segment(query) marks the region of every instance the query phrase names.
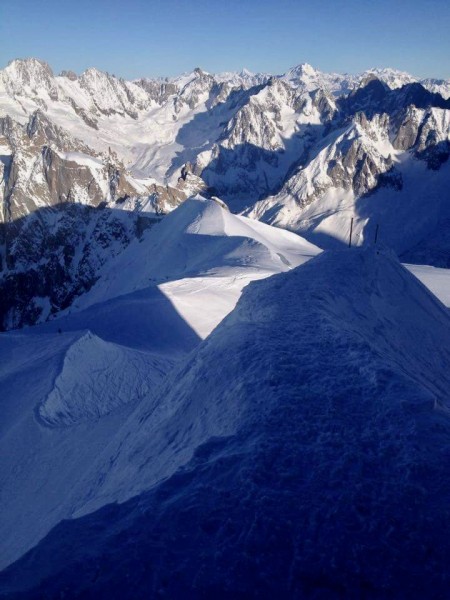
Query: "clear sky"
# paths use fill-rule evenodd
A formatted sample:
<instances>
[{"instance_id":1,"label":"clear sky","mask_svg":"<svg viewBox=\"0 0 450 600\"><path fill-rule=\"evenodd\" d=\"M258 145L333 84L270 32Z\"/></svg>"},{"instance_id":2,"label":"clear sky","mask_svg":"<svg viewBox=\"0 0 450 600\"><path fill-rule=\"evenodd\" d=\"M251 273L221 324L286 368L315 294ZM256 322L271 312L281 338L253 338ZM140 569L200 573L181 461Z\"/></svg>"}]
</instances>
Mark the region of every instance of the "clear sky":
<instances>
[{"instance_id":1,"label":"clear sky","mask_svg":"<svg viewBox=\"0 0 450 600\"><path fill-rule=\"evenodd\" d=\"M175 75L198 66L212 72L248 68L253 71L280 73L301 62L307 62L322 70L355 73L371 67L388 66L408 71L417 76L450 78L450 0L133 0L0 0L0 67L13 58L33 56L48 61L56 73L63 69L71 69L79 73L90 65L125 78L144 76Z\"/></svg>"}]
</instances>

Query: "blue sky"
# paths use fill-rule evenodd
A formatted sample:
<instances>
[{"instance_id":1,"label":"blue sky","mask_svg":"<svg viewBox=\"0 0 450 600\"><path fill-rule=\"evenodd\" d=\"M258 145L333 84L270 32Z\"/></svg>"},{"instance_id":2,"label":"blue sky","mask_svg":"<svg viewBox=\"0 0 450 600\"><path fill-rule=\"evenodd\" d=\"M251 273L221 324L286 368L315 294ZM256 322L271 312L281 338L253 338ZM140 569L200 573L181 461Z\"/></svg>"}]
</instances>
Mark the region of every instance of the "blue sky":
<instances>
[{"instance_id":1,"label":"blue sky","mask_svg":"<svg viewBox=\"0 0 450 600\"><path fill-rule=\"evenodd\" d=\"M127 78L143 76L175 75L198 66L212 72L240 69L245 66L251 70L280 73L301 62L307 62L322 70L354 73L374 66L390 66L408 71L417 76L450 77L450 0L308 0L134 0L0 0L0 67L15 57L34 56L48 61L56 73L63 69L70 69L80 72L91 65Z\"/></svg>"}]
</instances>

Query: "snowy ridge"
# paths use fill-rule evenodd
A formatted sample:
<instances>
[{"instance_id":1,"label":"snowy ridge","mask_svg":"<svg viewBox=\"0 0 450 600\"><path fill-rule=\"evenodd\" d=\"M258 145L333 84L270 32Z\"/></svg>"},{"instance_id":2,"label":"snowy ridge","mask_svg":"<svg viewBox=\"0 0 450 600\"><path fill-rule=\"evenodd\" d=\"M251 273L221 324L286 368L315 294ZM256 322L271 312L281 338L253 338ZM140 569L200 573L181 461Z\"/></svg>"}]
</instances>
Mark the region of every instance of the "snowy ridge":
<instances>
[{"instance_id":1,"label":"snowy ridge","mask_svg":"<svg viewBox=\"0 0 450 600\"><path fill-rule=\"evenodd\" d=\"M411 107L402 116L403 122L395 133L393 123L396 118L389 118L387 114L375 114L371 119L359 112L344 128L338 128L312 147L308 163L293 172L276 195L264 198L245 211L247 215L278 226L294 230L322 247L335 247L348 241L350 219L354 218L354 232L353 243L357 245L371 244L374 239L375 227L379 225L383 241L401 254L419 242L433 238L437 240L449 217L447 185L449 170L447 155L450 142L449 110L433 108L427 110ZM445 251L437 246L437 251L430 248L427 261L434 265L440 252ZM448 261L439 266L450 266ZM430 146L430 139L436 141ZM408 260L414 260L413 253Z\"/></svg>"},{"instance_id":2,"label":"snowy ridge","mask_svg":"<svg viewBox=\"0 0 450 600\"><path fill-rule=\"evenodd\" d=\"M88 475L96 469L103 470L103 452L112 444L116 434L140 403L159 401L157 389L170 371L235 308L243 289L250 281L288 270L308 260L320 250L294 234L232 214L217 201L198 198L187 201L103 266L99 271L99 279L91 289L78 297L61 316L42 325L17 332L0 335L0 377L2 416L0 430L0 488L2 492L0 502L0 565L5 566L35 544L62 519L70 518L85 503L99 505L100 479L93 485Z\"/></svg>"},{"instance_id":3,"label":"snowy ridge","mask_svg":"<svg viewBox=\"0 0 450 600\"><path fill-rule=\"evenodd\" d=\"M195 287L195 280L202 278L209 278L208 288L213 288L217 282L217 294L226 291L226 282L241 289L252 277L262 277L294 267L318 253L320 249L293 233L281 230L275 230L271 227L231 213L215 201L197 196L186 201L145 234L142 241L133 243L113 261L106 265L100 274L100 280L92 289L77 300L77 310L93 304L147 287L151 283L157 283L163 286L165 293L171 295L171 290L177 288L183 280L190 279Z\"/></svg>"},{"instance_id":4,"label":"snowy ridge","mask_svg":"<svg viewBox=\"0 0 450 600\"><path fill-rule=\"evenodd\" d=\"M126 599L163 585L169 597L224 590L231 596L251 594L256 590L296 597L338 590L348 598L370 588L374 595L426 594L431 585L438 598L446 589L448 538L442 524L449 501L445 459L450 438L449 401L450 318L447 310L387 251L357 249L324 253L297 269L249 285L234 312L163 382L159 391L140 404L85 476L86 495L77 505L76 515L86 514L108 502L135 498L63 524L0 578L1 590L56 594L65 589L109 595L113 590ZM119 539L133 539L133 552L117 553ZM90 568L94 559L100 568L94 582ZM132 581L123 579L122 571L138 573ZM96 533L92 547L80 542ZM18 576L26 568L27 582ZM151 559L154 568L143 568ZM179 576L170 577L175 567Z\"/></svg>"}]
</instances>

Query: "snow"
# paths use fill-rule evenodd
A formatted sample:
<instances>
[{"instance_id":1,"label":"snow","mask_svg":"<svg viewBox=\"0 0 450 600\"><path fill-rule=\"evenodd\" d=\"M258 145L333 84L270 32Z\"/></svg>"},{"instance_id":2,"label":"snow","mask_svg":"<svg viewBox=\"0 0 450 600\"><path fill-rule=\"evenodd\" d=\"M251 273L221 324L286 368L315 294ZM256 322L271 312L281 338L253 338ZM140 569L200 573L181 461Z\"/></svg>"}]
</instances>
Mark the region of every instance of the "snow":
<instances>
[{"instance_id":1,"label":"snow","mask_svg":"<svg viewBox=\"0 0 450 600\"><path fill-rule=\"evenodd\" d=\"M347 389L353 380L340 374L347 369L356 374L359 392L369 399L386 378L385 370L394 369L392 377L411 377L405 392L418 412L433 406L445 409L448 315L446 309L389 256L375 250L325 253L319 261L320 249L295 234L229 212L218 202L197 197L184 203L103 267L98 283L57 320L27 330L0 335L0 383L1 387L0 462L0 566L5 567L41 540L61 520L88 514L111 502L123 502L168 479L191 460L198 447L214 438L231 439L263 416L275 389L274 406L294 392L281 383L297 370L301 389L329 397L333 390ZM439 297L449 305L450 279L446 270L407 265ZM314 365L321 373L309 374ZM339 368L332 357L339 357Z\"/></svg>"},{"instance_id":2,"label":"snow","mask_svg":"<svg viewBox=\"0 0 450 600\"><path fill-rule=\"evenodd\" d=\"M445 305L450 309L450 269L437 268L429 265L415 265L405 264L404 266L414 275Z\"/></svg>"},{"instance_id":3,"label":"snow","mask_svg":"<svg viewBox=\"0 0 450 600\"><path fill-rule=\"evenodd\" d=\"M104 169L105 165L103 160L81 152L65 152L57 151L58 155L65 160L75 162L79 165L86 166L92 169L98 170L99 169Z\"/></svg>"},{"instance_id":4,"label":"snow","mask_svg":"<svg viewBox=\"0 0 450 600\"><path fill-rule=\"evenodd\" d=\"M227 312L233 308L244 286L253 279L263 277L295 267L319 252L318 248L295 234L268 226L229 212L213 200L206 200L199 196L188 200L145 233L141 241L135 241L113 261L109 262L101 272L99 281L92 289L77 300L75 309L82 309L97 303L157 284L162 292L173 301L190 327L204 337L218 324L225 314L220 311L205 312L203 306L227 306ZM194 305L186 300L190 297L194 300Z\"/></svg>"},{"instance_id":5,"label":"snow","mask_svg":"<svg viewBox=\"0 0 450 600\"><path fill-rule=\"evenodd\" d=\"M38 592L56 595L63 589L129 598L161 588L168 597L211 596L213 590L247 597L257 592L288 597L311 597L320 594L356 597L369 588L374 597L426 596L431 588L437 597L446 595L449 541L444 523L450 499L447 468L450 434L449 405L450 314L441 304L384 249L356 249L322 253L300 267L248 285L235 310L141 402L83 475L84 495L77 495L72 506L74 519L63 523L0 580L2 591L36 589L42 578L51 577ZM76 518L113 501L120 501L82 519ZM95 579L91 565L98 567Z\"/></svg>"},{"instance_id":6,"label":"snow","mask_svg":"<svg viewBox=\"0 0 450 600\"><path fill-rule=\"evenodd\" d=\"M231 598L259 589L283 596L305 597L324 576L330 589L350 598L367 588L392 597L428 585L443 589L440 558L448 555L447 537L442 542L438 520L448 512L448 491L450 316L450 270L412 264L402 267L387 246L400 253L429 238L446 223L450 162L433 172L413 156L395 149L378 116L366 124L356 119L308 148L302 134L309 125L322 134L321 116L306 91L322 85L336 95L359 82L345 76L320 73L304 63L262 89L239 92L233 101L211 107L212 76L198 70L173 80L179 91L160 106L138 86L90 69L75 81L53 76L44 63L32 61L28 72L18 60L1 73L0 108L23 122L36 107L46 105L49 117L98 151L115 150L133 172L124 176L142 193L157 182L176 182L182 164L200 157L197 166L206 166L221 151L243 147L244 164L237 161L217 177L227 184L240 183L236 201L247 203L252 181L265 177L272 187L307 149L313 156L306 168L295 172L278 194L263 199L248 213L287 230L229 212L220 200L192 197L120 252L111 243L99 260L96 283L57 318L36 328L0 335L0 569L13 562L34 546L27 585L72 566L70 549L81 566L72 589L85 585L86 545L73 542L89 514L95 529L109 509L127 535L145 545L145 528L139 528L138 512L151 530L157 520L163 547L182 553L174 565L188 577L168 597L189 597L188 580L205 581L205 572L214 573L218 583L205 598L236 583L239 562L247 572L250 589L229 589ZM326 166L342 156L341 148L356 142L382 172L389 155L403 180L402 191L387 188L356 198L353 190L333 186ZM103 158L81 152L59 152L61 158L90 169L97 179ZM441 142L449 140L449 110L431 109L429 119ZM154 592L167 579L175 587L174 566L165 555L156 561ZM267 76L245 72L222 78L247 89ZM155 214L150 196L144 201L126 200L121 208ZM376 74L397 88L406 74L385 70ZM100 532L91 550L94 556L102 543L105 556L114 551ZM251 144L274 157L273 165L245 150ZM119 562L138 560L139 551L127 553L119 543ZM52 308L47 297L35 298L44 319ZM353 250L337 250L347 245L350 219L354 218ZM106 571L114 578L117 568L106 568L92 584L103 586ZM98 129L85 122L71 104L88 112ZM401 586L381 567L399 567ZM36 166L25 159L21 175L26 179ZM39 564L48 542L55 559ZM60 526L67 535L47 534L62 521L73 520ZM378 246L374 244L374 226L379 225ZM195 579L186 565L196 563ZM73 264L83 257L79 247ZM202 559L199 546L209 549Z\"/></svg>"},{"instance_id":7,"label":"snow","mask_svg":"<svg viewBox=\"0 0 450 600\"><path fill-rule=\"evenodd\" d=\"M88 331L69 347L65 354L61 370L55 380L53 387L44 401L38 408L38 415L46 425L55 426L73 425L82 421L92 421L107 414L124 405L141 399L150 389L155 380L158 381L165 372L167 362L159 357L153 357L145 353L107 342Z\"/></svg>"},{"instance_id":8,"label":"snow","mask_svg":"<svg viewBox=\"0 0 450 600\"><path fill-rule=\"evenodd\" d=\"M250 281L288 270L306 261L320 250L295 234L270 227L230 213L214 200L199 198L189 200L134 242L120 255L106 264L96 285L84 295L62 317L26 331L0 335L0 373L2 421L0 431L0 487L1 491L0 530L0 565L5 566L35 544L61 519L69 518L84 505L100 505L111 497L96 493L102 475L93 486L89 473L97 461L103 469L102 456L128 417L145 398L151 396L168 372L233 310L244 288Z\"/></svg>"},{"instance_id":9,"label":"snow","mask_svg":"<svg viewBox=\"0 0 450 600\"><path fill-rule=\"evenodd\" d=\"M400 151L393 146L377 116L362 127L357 121L342 129L333 132L318 143L307 166L292 174L278 194L264 198L247 210L245 214L277 226L293 230L323 248L334 248L347 244L351 218L353 218L353 244L360 245L373 243L376 225L379 224L379 239L400 254L426 239L436 237L440 228L444 227L450 214L450 205L446 202L450 165L448 161L437 170L429 169L425 161L416 159L412 153ZM383 186L358 196L352 188L345 188L333 182L328 172L329 165L341 159L343 147L351 142L363 150L380 173L395 169L401 183L401 189ZM436 125L437 137L443 142L450 134L447 110L431 109L430 118ZM368 174L367 186L376 186L376 180ZM419 121L425 112L413 109L418 115ZM386 161L389 156L393 162Z\"/></svg>"},{"instance_id":10,"label":"snow","mask_svg":"<svg viewBox=\"0 0 450 600\"><path fill-rule=\"evenodd\" d=\"M0 481L1 497L0 526L1 532L0 563L2 567L36 543L54 524L71 515L73 502L82 479L99 454L105 449L144 393L152 389L173 366L175 361L199 341L161 294L150 298L136 296L104 305L85 314L81 313L81 323L61 320L46 325L43 329L35 326L24 333L0 334L0 374L2 418L0 428ZM96 334L86 333L87 326Z\"/></svg>"}]
</instances>

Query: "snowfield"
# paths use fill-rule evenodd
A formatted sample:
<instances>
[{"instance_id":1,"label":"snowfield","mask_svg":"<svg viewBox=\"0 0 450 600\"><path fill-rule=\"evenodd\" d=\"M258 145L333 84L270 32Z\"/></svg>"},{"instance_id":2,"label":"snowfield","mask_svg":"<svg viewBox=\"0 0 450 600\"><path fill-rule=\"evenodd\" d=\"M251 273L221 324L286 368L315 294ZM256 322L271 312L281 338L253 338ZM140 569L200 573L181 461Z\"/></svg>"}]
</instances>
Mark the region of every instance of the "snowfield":
<instances>
[{"instance_id":1,"label":"snowfield","mask_svg":"<svg viewBox=\"0 0 450 600\"><path fill-rule=\"evenodd\" d=\"M448 470L450 431L450 316L447 308L398 262L390 250L356 249L324 252L302 265L248 285L233 311L200 343L112 429L111 414L93 423L68 427L73 438L95 431L97 446L79 479L72 476L70 519L59 524L38 545L0 575L0 591L8 597L57 598L65 589L71 597L225 597L362 597L446 597L450 544L446 527L450 497ZM15 486L7 516L23 528L14 552L17 558L60 520L41 506L48 526L36 530L35 519L26 512L42 497L55 502L66 468L51 489L33 493L31 501ZM17 456L25 450L16 444L10 464L16 479L30 461L30 454L39 454L48 479L52 471L50 458L29 441L41 436L51 439L53 457L62 455L53 435L63 436L65 430L44 428L26 414L30 407L23 406L13 427L9 402L9 437L27 438L28 460L18 461ZM98 444L101 431L108 432L108 444ZM35 344L42 336L20 334ZM89 453L83 439L82 454Z\"/></svg>"},{"instance_id":2,"label":"snowfield","mask_svg":"<svg viewBox=\"0 0 450 600\"><path fill-rule=\"evenodd\" d=\"M177 384L176 366L205 339L201 360L190 357L181 371L202 366L209 352L209 336L234 309L248 283L293 270L320 253L320 249L294 234L229 212L218 202L197 197L187 201L103 266L98 282L59 318L36 327L0 335L0 383L1 389L0 460L0 563L3 568L40 541L61 520L89 513L111 502L124 501L147 490L169 476L193 457L196 447L214 436L229 436L239 424L249 383L222 393L224 400L217 409L188 403L176 419L178 402L187 395ZM372 255L355 251L348 253L358 272L367 268L367 282L355 281L343 300L336 286L351 285L352 273L339 276L338 262L321 275L321 286L327 285L325 313L337 323L341 318L335 311L353 311L357 317L354 334L370 343L375 332L379 338L377 353L394 363L406 364L414 353L425 351L427 336L421 323L397 335L394 348L380 346L385 333L377 322L385 322L399 328L397 312L378 315L378 303L392 302L394 312L398 310L394 291L373 291L384 271L370 274ZM216 355L210 376L199 375L198 403L217 395L216 385L227 385L240 371L229 358L225 343L226 356ZM450 271L407 264L408 268L449 307ZM295 332L303 311L323 306L323 291L300 292L289 311ZM417 294L437 310L426 291L386 258L384 264L399 272ZM273 329L269 337L278 338L279 317L266 315ZM416 378L427 366L418 357L410 368ZM293 365L304 355L295 351L285 358ZM375 312L368 321L359 318L371 306ZM148 426L143 424L142 410L153 414ZM257 390L260 375L257 369L250 379ZM408 307L403 317L409 321L417 319ZM176 429L178 442L166 444ZM369 379L373 377L368 366L360 366ZM300 337L314 335L309 325ZM256 358L263 352L251 343ZM425 355L434 361L434 346ZM254 315L248 314L249 323L258 315L256 303ZM437 376L426 385L439 386ZM445 321L445 308L439 311ZM338 253L336 261L347 255ZM330 265L334 255L327 254ZM262 400L267 392L260 390Z\"/></svg>"},{"instance_id":3,"label":"snowfield","mask_svg":"<svg viewBox=\"0 0 450 600\"><path fill-rule=\"evenodd\" d=\"M188 200L145 234L142 240L134 242L114 260L108 262L100 273L99 282L89 291L78 299L68 311L80 310L101 302L140 290L156 284L158 288L173 304L186 323L202 337L206 337L212 330L235 305L242 290L250 281L296 267L318 253L320 249L297 235L229 212L217 202L197 196Z\"/></svg>"},{"instance_id":4,"label":"snowfield","mask_svg":"<svg viewBox=\"0 0 450 600\"><path fill-rule=\"evenodd\" d=\"M128 498L135 487L139 491L145 489L146 480L138 478L127 492L118 481L117 489L108 496L99 485L103 477L97 469L104 469L103 455L129 416L144 397L150 396L174 365L210 333L235 306L244 287L251 281L294 268L318 253L319 249L296 235L231 214L215 201L198 198L186 202L105 266L98 283L60 318L37 327L0 335L0 376L2 416L0 443L0 540L0 565L5 566L35 544L58 522L92 506L116 500L124 493ZM96 483L92 483L91 472L95 473Z\"/></svg>"}]
</instances>

